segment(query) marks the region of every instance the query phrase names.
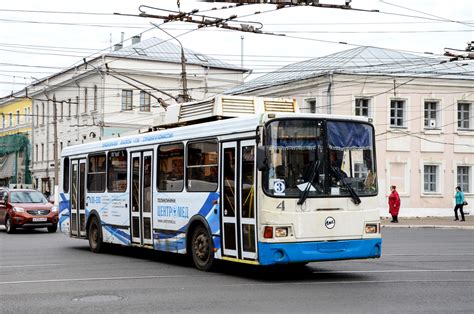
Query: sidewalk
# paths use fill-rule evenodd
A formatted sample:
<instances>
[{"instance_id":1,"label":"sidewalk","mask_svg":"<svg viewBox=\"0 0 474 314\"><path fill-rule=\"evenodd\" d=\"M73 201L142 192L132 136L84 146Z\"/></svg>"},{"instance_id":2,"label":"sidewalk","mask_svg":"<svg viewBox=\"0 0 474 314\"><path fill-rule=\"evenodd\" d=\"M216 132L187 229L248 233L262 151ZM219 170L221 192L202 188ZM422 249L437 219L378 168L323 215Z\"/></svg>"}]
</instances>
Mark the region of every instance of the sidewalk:
<instances>
[{"instance_id":1,"label":"sidewalk","mask_svg":"<svg viewBox=\"0 0 474 314\"><path fill-rule=\"evenodd\" d=\"M454 221L454 217L398 217L399 223L391 223L391 218L385 218L381 217L381 227L384 228L438 228L459 229L463 229L474 230L474 217L470 216L465 216L466 221Z\"/></svg>"}]
</instances>

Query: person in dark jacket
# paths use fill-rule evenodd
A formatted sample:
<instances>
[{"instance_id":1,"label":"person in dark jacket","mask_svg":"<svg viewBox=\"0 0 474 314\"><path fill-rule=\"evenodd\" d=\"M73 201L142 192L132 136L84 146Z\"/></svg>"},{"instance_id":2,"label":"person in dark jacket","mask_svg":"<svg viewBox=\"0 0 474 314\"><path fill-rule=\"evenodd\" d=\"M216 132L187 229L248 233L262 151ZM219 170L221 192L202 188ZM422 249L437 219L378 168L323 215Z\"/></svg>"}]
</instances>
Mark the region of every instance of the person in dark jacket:
<instances>
[{"instance_id":1,"label":"person in dark jacket","mask_svg":"<svg viewBox=\"0 0 474 314\"><path fill-rule=\"evenodd\" d=\"M460 186L457 186L456 188L455 201L454 214L455 212L455 219L453 220L458 221L459 219L457 210L458 212L458 208L461 214L461 221L465 221L465 215L464 217L463 207L465 199L464 198L464 194L461 190Z\"/></svg>"},{"instance_id":2,"label":"person in dark jacket","mask_svg":"<svg viewBox=\"0 0 474 314\"><path fill-rule=\"evenodd\" d=\"M400 198L398 193L396 190L396 186L392 185L390 188L391 190L391 194L390 194L388 199L389 209L389 213L391 214L392 218L392 223L398 223L398 217L400 206Z\"/></svg>"}]
</instances>

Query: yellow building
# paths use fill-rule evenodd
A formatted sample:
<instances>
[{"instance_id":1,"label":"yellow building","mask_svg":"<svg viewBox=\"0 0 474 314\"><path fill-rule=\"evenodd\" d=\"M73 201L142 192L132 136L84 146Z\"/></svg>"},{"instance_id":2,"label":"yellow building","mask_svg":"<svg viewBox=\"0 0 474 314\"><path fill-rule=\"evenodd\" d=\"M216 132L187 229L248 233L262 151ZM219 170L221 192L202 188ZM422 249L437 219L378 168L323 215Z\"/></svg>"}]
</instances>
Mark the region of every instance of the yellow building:
<instances>
[{"instance_id":1,"label":"yellow building","mask_svg":"<svg viewBox=\"0 0 474 314\"><path fill-rule=\"evenodd\" d=\"M7 98L0 99L0 121L1 125L0 132L0 186L16 185L25 187L32 184L30 168L31 153L32 105L32 100L26 97L24 91L14 94Z\"/></svg>"}]
</instances>

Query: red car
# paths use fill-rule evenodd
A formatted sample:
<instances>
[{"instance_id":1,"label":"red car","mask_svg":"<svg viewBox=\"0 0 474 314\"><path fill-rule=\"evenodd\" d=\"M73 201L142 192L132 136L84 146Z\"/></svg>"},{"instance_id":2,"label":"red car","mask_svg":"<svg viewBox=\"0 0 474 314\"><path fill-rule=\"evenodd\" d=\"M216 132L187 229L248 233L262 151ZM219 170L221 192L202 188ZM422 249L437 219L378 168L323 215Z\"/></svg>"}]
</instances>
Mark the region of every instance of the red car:
<instances>
[{"instance_id":1,"label":"red car","mask_svg":"<svg viewBox=\"0 0 474 314\"><path fill-rule=\"evenodd\" d=\"M38 191L30 189L14 189L0 188L0 223L5 225L7 233L13 233L16 228L47 228L49 232L56 232L58 224L58 208L52 204L45 198L43 194Z\"/></svg>"}]
</instances>

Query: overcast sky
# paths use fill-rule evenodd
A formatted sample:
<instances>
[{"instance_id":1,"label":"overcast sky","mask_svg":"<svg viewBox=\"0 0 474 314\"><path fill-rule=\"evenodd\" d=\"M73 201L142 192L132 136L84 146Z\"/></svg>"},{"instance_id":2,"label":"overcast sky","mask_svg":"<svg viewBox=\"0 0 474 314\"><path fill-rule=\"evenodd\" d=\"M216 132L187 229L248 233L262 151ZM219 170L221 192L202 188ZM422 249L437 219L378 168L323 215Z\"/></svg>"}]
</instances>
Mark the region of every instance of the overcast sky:
<instances>
[{"instance_id":1,"label":"overcast sky","mask_svg":"<svg viewBox=\"0 0 474 314\"><path fill-rule=\"evenodd\" d=\"M213 28L198 28L195 24L175 22L162 26L179 39L185 47L239 66L242 60L241 50L243 42L243 63L246 68L253 69L255 74L263 74L288 64L360 46L371 46L423 53L427 52L442 55L446 47L464 49L468 41L474 40L474 1L470 0L389 0L385 1L369 0L353 0L351 4L353 8L382 11L380 13L306 7L295 7L276 10L274 5L247 5L236 8L220 9L231 4L221 3L206 3L188 0L180 0L181 12L199 9L201 14L224 18L236 14L239 21L260 22L263 26L262 31L282 34L286 36L244 33ZM113 13L138 14L140 5L147 5L166 10L178 10L176 0L139 1L135 0L89 0L75 1L53 0L21 0L9 1L5 0L0 2L0 97L21 89L35 78L42 78L74 64L100 51L108 51L110 45L120 41L121 32L125 32L125 40L142 32L142 40L152 37L168 39L168 35L152 26L150 22L160 24L163 20L113 15ZM166 15L170 12L146 8L148 14ZM320 2L342 4L344 0L320 0ZM210 11L214 7L219 9ZM131 43L126 41L125 46Z\"/></svg>"}]
</instances>

